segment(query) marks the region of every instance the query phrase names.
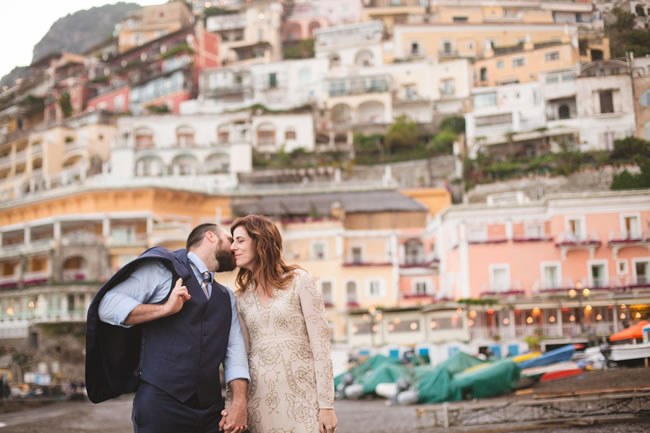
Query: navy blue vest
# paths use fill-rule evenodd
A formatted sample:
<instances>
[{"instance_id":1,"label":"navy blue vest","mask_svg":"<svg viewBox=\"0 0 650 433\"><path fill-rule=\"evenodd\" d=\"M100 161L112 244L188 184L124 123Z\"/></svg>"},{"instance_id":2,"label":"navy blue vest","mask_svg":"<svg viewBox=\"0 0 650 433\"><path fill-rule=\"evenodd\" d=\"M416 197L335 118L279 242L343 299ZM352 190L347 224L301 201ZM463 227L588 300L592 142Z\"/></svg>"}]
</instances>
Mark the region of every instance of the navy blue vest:
<instances>
[{"instance_id":1,"label":"navy blue vest","mask_svg":"<svg viewBox=\"0 0 650 433\"><path fill-rule=\"evenodd\" d=\"M207 299L190 267L186 250L169 251L155 246L121 269L100 289L89 308L86 335L86 386L90 400L97 403L135 390L141 379L165 391L179 401L184 402L196 395L201 406L205 407L216 402L223 404L219 376L219 367L225 358L232 315L230 297L226 288L218 283L213 283L211 298ZM127 329L107 324L99 320L98 311L99 303L106 292L129 276L134 268L146 260L160 260L173 274L172 287L180 276L192 297L177 314Z\"/></svg>"}]
</instances>

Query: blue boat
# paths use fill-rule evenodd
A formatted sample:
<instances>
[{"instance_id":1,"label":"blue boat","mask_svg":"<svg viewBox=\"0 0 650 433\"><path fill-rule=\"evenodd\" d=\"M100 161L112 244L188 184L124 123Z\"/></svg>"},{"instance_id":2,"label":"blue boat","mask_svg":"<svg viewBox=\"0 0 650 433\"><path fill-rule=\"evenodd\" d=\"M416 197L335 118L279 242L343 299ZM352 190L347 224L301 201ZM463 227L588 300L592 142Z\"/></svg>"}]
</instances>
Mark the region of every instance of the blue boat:
<instances>
[{"instance_id":1,"label":"blue boat","mask_svg":"<svg viewBox=\"0 0 650 433\"><path fill-rule=\"evenodd\" d=\"M545 366L559 362L567 361L571 359L575 351L575 348L573 344L567 345L545 353L538 357L519 363L519 367L522 369Z\"/></svg>"}]
</instances>

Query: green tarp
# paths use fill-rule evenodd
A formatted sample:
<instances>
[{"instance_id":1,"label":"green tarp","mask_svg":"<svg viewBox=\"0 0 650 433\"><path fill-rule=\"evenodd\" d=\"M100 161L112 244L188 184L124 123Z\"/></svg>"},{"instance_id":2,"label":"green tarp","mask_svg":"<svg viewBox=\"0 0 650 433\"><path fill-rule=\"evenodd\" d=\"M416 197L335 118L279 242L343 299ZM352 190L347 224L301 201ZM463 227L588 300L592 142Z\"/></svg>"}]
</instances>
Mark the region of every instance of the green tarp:
<instances>
[{"instance_id":1,"label":"green tarp","mask_svg":"<svg viewBox=\"0 0 650 433\"><path fill-rule=\"evenodd\" d=\"M376 355L371 357L364 362L352 368L348 371L339 375L334 378L334 384L336 388L342 382L344 377L348 374L351 374L355 382L359 382L362 376L368 372L377 368L382 365L387 364L397 364L397 362L388 358L388 357L381 355Z\"/></svg>"},{"instance_id":2,"label":"green tarp","mask_svg":"<svg viewBox=\"0 0 650 433\"><path fill-rule=\"evenodd\" d=\"M521 370L517 364L511 360L505 359L493 363L489 365L474 371L460 373L454 376L451 382L451 386L450 401L458 401L471 398L484 398L496 396L511 392L514 388L520 377Z\"/></svg>"},{"instance_id":3,"label":"green tarp","mask_svg":"<svg viewBox=\"0 0 650 433\"><path fill-rule=\"evenodd\" d=\"M474 366L481 364L486 362L463 352L457 352L446 360L442 362L435 367L417 367L415 370L415 381L418 394L418 403L437 403L449 401L451 393L451 382L454 375Z\"/></svg>"}]
</instances>

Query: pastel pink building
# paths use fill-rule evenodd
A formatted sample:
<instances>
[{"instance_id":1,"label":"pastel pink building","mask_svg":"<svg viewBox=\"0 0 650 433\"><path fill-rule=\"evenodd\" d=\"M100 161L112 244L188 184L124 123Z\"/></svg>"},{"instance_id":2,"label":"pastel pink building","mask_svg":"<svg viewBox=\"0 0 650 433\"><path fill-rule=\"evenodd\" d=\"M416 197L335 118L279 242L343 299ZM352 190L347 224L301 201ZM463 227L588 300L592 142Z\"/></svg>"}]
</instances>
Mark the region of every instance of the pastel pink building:
<instances>
[{"instance_id":1,"label":"pastel pink building","mask_svg":"<svg viewBox=\"0 0 650 433\"><path fill-rule=\"evenodd\" d=\"M498 199L489 204L454 206L440 214L429 226L429 240L435 240L436 254L439 259L439 287L436 291L437 298L469 299L468 324L474 328L473 337L518 337L540 333L552 337L568 337L590 331L597 335L607 335L631 321L649 318L650 311L650 191L614 191L608 192L569 194L550 196L539 202L529 202L521 195L511 197L516 204L499 204Z\"/></svg>"}]
</instances>

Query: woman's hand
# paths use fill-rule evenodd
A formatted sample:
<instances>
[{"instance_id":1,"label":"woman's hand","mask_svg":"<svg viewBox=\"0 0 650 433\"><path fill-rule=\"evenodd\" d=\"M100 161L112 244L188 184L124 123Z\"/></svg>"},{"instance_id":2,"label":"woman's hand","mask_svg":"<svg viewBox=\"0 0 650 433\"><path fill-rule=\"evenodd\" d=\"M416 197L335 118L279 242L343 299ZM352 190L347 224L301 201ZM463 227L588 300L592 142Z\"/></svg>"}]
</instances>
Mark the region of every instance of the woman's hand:
<instances>
[{"instance_id":1,"label":"woman's hand","mask_svg":"<svg viewBox=\"0 0 650 433\"><path fill-rule=\"evenodd\" d=\"M320 409L318 417L319 421L319 427L320 433L334 433L337 427L337 418L334 409Z\"/></svg>"}]
</instances>

